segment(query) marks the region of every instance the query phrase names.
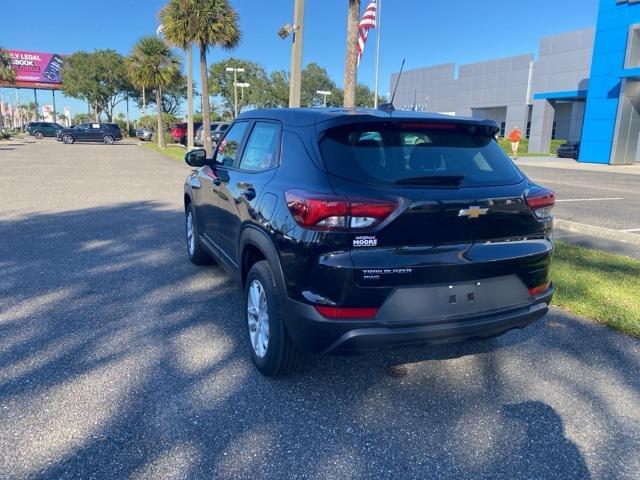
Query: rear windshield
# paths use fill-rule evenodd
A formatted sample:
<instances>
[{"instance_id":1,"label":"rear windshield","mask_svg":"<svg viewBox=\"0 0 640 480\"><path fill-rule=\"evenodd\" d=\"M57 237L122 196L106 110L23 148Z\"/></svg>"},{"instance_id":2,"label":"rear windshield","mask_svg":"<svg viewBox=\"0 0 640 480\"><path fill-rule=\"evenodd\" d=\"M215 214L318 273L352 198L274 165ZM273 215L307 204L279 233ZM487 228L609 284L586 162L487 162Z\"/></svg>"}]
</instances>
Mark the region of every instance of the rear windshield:
<instances>
[{"instance_id":1,"label":"rear windshield","mask_svg":"<svg viewBox=\"0 0 640 480\"><path fill-rule=\"evenodd\" d=\"M331 174L362 183L378 185L397 185L459 187L492 186L520 183L522 177L511 161L503 152L495 140L484 127L453 124L434 124L410 122L404 123L361 124L336 128L325 133L320 142L320 148L326 168Z\"/></svg>"}]
</instances>

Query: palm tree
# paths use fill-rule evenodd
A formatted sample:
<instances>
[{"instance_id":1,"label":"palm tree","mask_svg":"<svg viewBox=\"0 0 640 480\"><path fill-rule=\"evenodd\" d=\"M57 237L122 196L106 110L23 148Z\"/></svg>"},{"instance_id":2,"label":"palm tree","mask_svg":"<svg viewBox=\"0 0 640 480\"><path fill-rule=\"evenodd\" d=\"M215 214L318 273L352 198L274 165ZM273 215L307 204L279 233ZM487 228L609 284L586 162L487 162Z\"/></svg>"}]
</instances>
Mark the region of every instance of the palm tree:
<instances>
[{"instance_id":1,"label":"palm tree","mask_svg":"<svg viewBox=\"0 0 640 480\"><path fill-rule=\"evenodd\" d=\"M162 148L166 148L162 107L162 88L171 82L180 69L180 63L179 59L167 44L155 36L148 36L142 38L136 43L128 60L128 72L133 85L143 85L155 88L158 120L158 145Z\"/></svg>"},{"instance_id":2,"label":"palm tree","mask_svg":"<svg viewBox=\"0 0 640 480\"><path fill-rule=\"evenodd\" d=\"M187 93L188 151L194 148L193 92L192 37L190 33L190 0L170 0L168 4L160 10L159 16L161 24L160 28L165 39L171 44L185 51L187 59Z\"/></svg>"},{"instance_id":3,"label":"palm tree","mask_svg":"<svg viewBox=\"0 0 640 480\"><path fill-rule=\"evenodd\" d=\"M192 42L196 44L200 51L200 69L202 97L203 135L205 148L208 156L212 155L212 145L210 125L211 121L207 64L207 53L209 48L217 46L227 49L232 49L238 45L242 35L239 28L239 20L238 15L231 5L228 0L189 0L189 8L188 31Z\"/></svg>"},{"instance_id":4,"label":"palm tree","mask_svg":"<svg viewBox=\"0 0 640 480\"><path fill-rule=\"evenodd\" d=\"M0 82L6 82L10 84L14 84L16 77L15 71L12 67L11 59L9 55L5 50L0 47Z\"/></svg>"},{"instance_id":5,"label":"palm tree","mask_svg":"<svg viewBox=\"0 0 640 480\"><path fill-rule=\"evenodd\" d=\"M356 99L357 71L357 58L358 54L357 50L359 17L360 11L360 0L348 0L348 23L344 81L344 107L349 108L355 107Z\"/></svg>"},{"instance_id":6,"label":"palm tree","mask_svg":"<svg viewBox=\"0 0 640 480\"><path fill-rule=\"evenodd\" d=\"M22 111L23 112L27 122L34 120L37 120L37 112L36 103L34 102L29 102L31 103L24 104L20 107Z\"/></svg>"}]
</instances>

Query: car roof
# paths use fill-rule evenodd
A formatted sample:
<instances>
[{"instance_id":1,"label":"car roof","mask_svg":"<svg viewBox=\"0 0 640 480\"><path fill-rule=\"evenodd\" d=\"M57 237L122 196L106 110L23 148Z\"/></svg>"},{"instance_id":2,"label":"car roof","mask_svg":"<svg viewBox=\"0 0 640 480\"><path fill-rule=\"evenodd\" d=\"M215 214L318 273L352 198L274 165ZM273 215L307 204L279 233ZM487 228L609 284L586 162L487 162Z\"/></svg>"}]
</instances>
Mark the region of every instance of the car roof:
<instances>
[{"instance_id":1,"label":"car roof","mask_svg":"<svg viewBox=\"0 0 640 480\"><path fill-rule=\"evenodd\" d=\"M302 127L327 123L326 128L353 123L398 120L445 121L465 124L482 125L493 128L498 128L494 120L460 117L435 113L424 112L402 111L397 110L390 112L378 110L359 108L350 109L344 108L282 108L280 109L257 109L246 112L239 116L238 120L262 119L267 120L278 120L287 126Z\"/></svg>"}]
</instances>

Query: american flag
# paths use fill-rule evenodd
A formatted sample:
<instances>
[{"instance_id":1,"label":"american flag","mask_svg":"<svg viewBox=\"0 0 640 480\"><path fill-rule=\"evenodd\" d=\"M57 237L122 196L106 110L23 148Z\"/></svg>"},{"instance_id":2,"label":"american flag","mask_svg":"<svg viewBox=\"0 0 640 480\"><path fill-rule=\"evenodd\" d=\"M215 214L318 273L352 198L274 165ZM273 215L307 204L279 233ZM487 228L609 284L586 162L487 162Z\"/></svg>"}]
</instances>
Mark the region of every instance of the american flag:
<instances>
[{"instance_id":1,"label":"american flag","mask_svg":"<svg viewBox=\"0 0 640 480\"><path fill-rule=\"evenodd\" d=\"M358 67L362 57L369 32L369 30L377 28L377 2L374 0L367 7L358 27L359 31L358 44Z\"/></svg>"}]
</instances>

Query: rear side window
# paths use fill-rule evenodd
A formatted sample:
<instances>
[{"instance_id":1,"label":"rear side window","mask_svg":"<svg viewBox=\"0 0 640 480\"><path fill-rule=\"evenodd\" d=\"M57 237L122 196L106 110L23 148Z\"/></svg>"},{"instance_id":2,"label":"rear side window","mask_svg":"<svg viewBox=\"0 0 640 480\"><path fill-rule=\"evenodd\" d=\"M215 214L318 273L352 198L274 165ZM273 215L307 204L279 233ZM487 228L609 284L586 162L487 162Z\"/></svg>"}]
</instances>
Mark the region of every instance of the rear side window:
<instances>
[{"instance_id":1,"label":"rear side window","mask_svg":"<svg viewBox=\"0 0 640 480\"><path fill-rule=\"evenodd\" d=\"M320 142L320 148L325 166L330 173L356 182L378 185L446 186L464 187L504 185L519 183L522 178L510 159L505 155L486 128L452 123L392 122L394 123L362 124L336 128L325 133Z\"/></svg>"},{"instance_id":2,"label":"rear side window","mask_svg":"<svg viewBox=\"0 0 640 480\"><path fill-rule=\"evenodd\" d=\"M263 171L277 166L277 154L280 129L278 125L273 123L257 122L248 139L240 164L239 168L244 170L255 171Z\"/></svg>"}]
</instances>

